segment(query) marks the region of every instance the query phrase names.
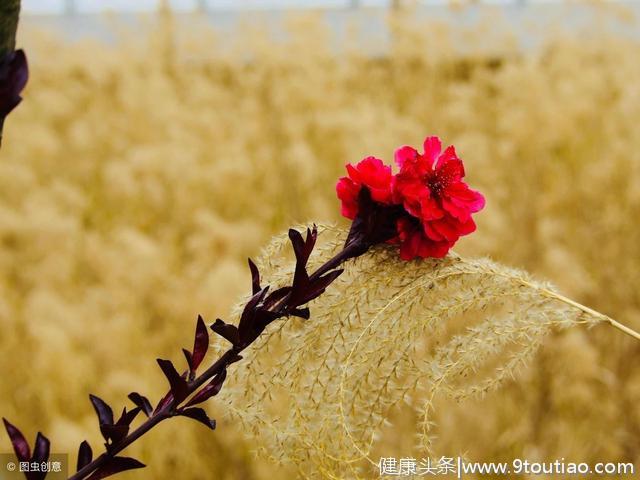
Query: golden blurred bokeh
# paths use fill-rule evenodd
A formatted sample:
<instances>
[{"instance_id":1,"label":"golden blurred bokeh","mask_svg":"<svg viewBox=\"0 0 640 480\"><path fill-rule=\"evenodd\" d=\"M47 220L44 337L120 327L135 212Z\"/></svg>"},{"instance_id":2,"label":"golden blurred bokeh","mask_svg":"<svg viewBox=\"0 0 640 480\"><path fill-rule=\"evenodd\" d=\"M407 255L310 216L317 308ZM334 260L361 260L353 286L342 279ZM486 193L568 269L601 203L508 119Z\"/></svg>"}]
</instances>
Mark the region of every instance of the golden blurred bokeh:
<instances>
[{"instance_id":1,"label":"golden blurred bokeh","mask_svg":"<svg viewBox=\"0 0 640 480\"><path fill-rule=\"evenodd\" d=\"M132 389L158 399L166 385L154 358L179 358L180 347L190 344L196 316L228 318L230 306L250 288L246 256L255 256L272 235L301 222L340 220L334 186L345 165L371 154L391 162L394 149L401 144L419 145L427 134L438 134L464 158L469 183L486 194L487 206L478 217L478 233L461 240L456 250L467 255L486 255L553 281L563 292L640 330L640 45L638 39L611 31L603 17L622 14L598 7L593 20L583 28L548 30L537 47L520 47L510 25L489 13L485 21L470 25L424 19L400 12L388 19L389 41L382 54L368 51L348 35L336 50L330 29L319 15L294 16L287 23L287 38L274 38L256 22L248 22L233 34L215 32L204 21L178 22L168 13L154 17L143 35L120 31L117 42L67 41L23 21L18 42L29 54L31 77L21 105L7 120L0 160L0 411L31 438L39 428L52 439L53 451L75 455L78 443L87 438L97 450L102 442L87 394L95 393L119 409ZM443 406L438 413L440 450L485 461L510 459L638 462L640 452L640 345L601 325L593 329L575 329L553 335L523 375L480 402ZM282 470L252 455L253 448L236 425L222 422L213 433L188 420L169 421L129 450L150 467L121 478L238 479L286 478ZM389 433L396 447L403 441L402 430ZM0 434L0 451L10 451L9 439Z\"/></svg>"}]
</instances>

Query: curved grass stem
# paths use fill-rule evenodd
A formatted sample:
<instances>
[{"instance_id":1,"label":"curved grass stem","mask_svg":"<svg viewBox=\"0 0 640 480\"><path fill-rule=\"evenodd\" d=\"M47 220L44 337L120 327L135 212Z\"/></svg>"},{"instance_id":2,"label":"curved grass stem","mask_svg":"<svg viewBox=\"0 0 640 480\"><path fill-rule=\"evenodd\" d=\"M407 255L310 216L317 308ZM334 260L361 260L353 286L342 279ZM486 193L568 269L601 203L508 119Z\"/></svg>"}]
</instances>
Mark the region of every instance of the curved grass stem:
<instances>
[{"instance_id":1,"label":"curved grass stem","mask_svg":"<svg viewBox=\"0 0 640 480\"><path fill-rule=\"evenodd\" d=\"M592 316L599 318L607 322L612 326L637 340L640 340L640 333L621 323L603 314L562 295L547 289L542 289L543 293L548 296L578 309Z\"/></svg>"},{"instance_id":2,"label":"curved grass stem","mask_svg":"<svg viewBox=\"0 0 640 480\"><path fill-rule=\"evenodd\" d=\"M610 325L635 339L640 341L640 333L602 313L597 311L571 299L563 295L546 288L535 285L522 278L518 278L517 281L521 284L525 286L536 290L548 297L564 303L577 309L595 318L598 318L610 324ZM502 274L495 272L499 275L506 276ZM455 254L458 258L460 257L456 254Z\"/></svg>"}]
</instances>

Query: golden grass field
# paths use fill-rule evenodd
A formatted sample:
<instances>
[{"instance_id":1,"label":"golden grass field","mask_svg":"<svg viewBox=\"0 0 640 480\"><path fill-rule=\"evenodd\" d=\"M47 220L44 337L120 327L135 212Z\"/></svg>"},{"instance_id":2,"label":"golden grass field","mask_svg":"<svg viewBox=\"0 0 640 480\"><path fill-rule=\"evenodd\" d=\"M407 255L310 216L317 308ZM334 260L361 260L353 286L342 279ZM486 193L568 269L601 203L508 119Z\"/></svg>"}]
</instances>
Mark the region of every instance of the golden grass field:
<instances>
[{"instance_id":1,"label":"golden grass field","mask_svg":"<svg viewBox=\"0 0 640 480\"><path fill-rule=\"evenodd\" d=\"M487 26L464 29L441 23L418 23L408 14L390 18L391 39L387 54L373 57L350 43L339 53L330 47L328 28L314 15L292 18L287 42L273 40L256 25L248 25L236 39L222 37L196 21L190 30L176 25L167 13L144 35L125 34L115 46L89 41L70 44L23 22L19 43L30 55L31 78L21 105L7 120L0 160L0 412L32 438L39 428L51 438L54 452L70 453L74 464L77 445L87 437L98 451L101 439L87 394L95 393L120 409L128 392L137 390L157 399L166 387L154 358L180 359L180 348L191 343L196 315L229 319L230 308L250 287L246 256L256 256L272 236L297 223L341 221L334 186L345 164L372 154L391 162L394 148L403 144L419 145L428 133L454 144L465 162L469 184L484 192L488 206L477 216L478 232L461 240L455 251L466 256L487 256L553 282L562 292L639 330L640 322L640 42L612 33L596 22L579 31L549 30L540 49L519 51L506 24L488 19ZM636 462L640 459L640 344L605 326L576 327L548 336L542 349L518 376L481 400L441 401L437 407L438 451L484 461L513 459ZM221 420L213 433L188 420L176 419L161 426L129 450L150 467L121 478L234 479L293 478L287 469L253 456L257 440L246 440L238 423ZM413 440L412 417L402 417L386 432L390 455L410 451ZM213 399L207 407L215 418L224 412ZM0 451L10 451L5 434L0 435ZM454 46L461 37L467 43L463 53Z\"/></svg>"}]
</instances>

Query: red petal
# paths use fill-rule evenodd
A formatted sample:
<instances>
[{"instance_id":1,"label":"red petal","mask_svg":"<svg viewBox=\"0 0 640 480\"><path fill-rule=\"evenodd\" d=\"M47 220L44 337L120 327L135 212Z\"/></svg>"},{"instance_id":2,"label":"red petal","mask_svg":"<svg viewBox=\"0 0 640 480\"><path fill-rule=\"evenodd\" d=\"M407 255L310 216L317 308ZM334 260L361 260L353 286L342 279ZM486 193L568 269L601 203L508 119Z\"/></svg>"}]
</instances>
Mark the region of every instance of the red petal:
<instances>
[{"instance_id":1,"label":"red petal","mask_svg":"<svg viewBox=\"0 0 640 480\"><path fill-rule=\"evenodd\" d=\"M465 175L463 162L457 156L454 147L450 146L440 156L434 168L438 178L445 186L455 182L460 182Z\"/></svg>"},{"instance_id":2,"label":"red petal","mask_svg":"<svg viewBox=\"0 0 640 480\"><path fill-rule=\"evenodd\" d=\"M359 184L362 183L359 171L358 170L353 164L346 164L346 169L350 179Z\"/></svg>"},{"instance_id":3,"label":"red petal","mask_svg":"<svg viewBox=\"0 0 640 480\"><path fill-rule=\"evenodd\" d=\"M458 182L450 185L446 188L444 197L442 203L443 207L453 216L462 221L467 221L472 213L480 211L485 205L485 200L482 194L476 191L469 189L467 185L463 182Z\"/></svg>"},{"instance_id":4,"label":"red petal","mask_svg":"<svg viewBox=\"0 0 640 480\"><path fill-rule=\"evenodd\" d=\"M346 167L349 177L344 177L340 179L336 187L338 197L342 202L342 213L346 218L354 219L358 212L358 196L362 186L366 186L369 190L374 201L382 203L391 203L392 199L392 186L393 178L391 167L383 163L380 159L373 157L367 157L355 165L348 164Z\"/></svg>"},{"instance_id":5,"label":"red petal","mask_svg":"<svg viewBox=\"0 0 640 480\"><path fill-rule=\"evenodd\" d=\"M458 222L454 219L450 217L443 217L445 218L425 223L424 226L424 230L426 235L433 240L438 241L447 241L454 242L458 239L460 235L458 232Z\"/></svg>"},{"instance_id":6,"label":"red petal","mask_svg":"<svg viewBox=\"0 0 640 480\"><path fill-rule=\"evenodd\" d=\"M420 248L418 253L420 257L425 258L441 258L445 257L448 252L453 245L453 243L449 242L433 242L426 239L421 243Z\"/></svg>"},{"instance_id":7,"label":"red petal","mask_svg":"<svg viewBox=\"0 0 640 480\"><path fill-rule=\"evenodd\" d=\"M440 155L442 148L441 142L438 136L430 136L425 139L423 144L424 150L424 155L425 159L428 163L430 169L433 168L434 164Z\"/></svg>"},{"instance_id":8,"label":"red petal","mask_svg":"<svg viewBox=\"0 0 640 480\"><path fill-rule=\"evenodd\" d=\"M413 147L407 146L402 146L396 150L394 155L395 163L402 169L406 163L411 163L417 160L418 153Z\"/></svg>"},{"instance_id":9,"label":"red petal","mask_svg":"<svg viewBox=\"0 0 640 480\"><path fill-rule=\"evenodd\" d=\"M440 219L444 217L445 213L435 198L424 197L421 199L420 206L421 211L420 215L421 221L430 221Z\"/></svg>"},{"instance_id":10,"label":"red petal","mask_svg":"<svg viewBox=\"0 0 640 480\"><path fill-rule=\"evenodd\" d=\"M473 219L469 218L466 222L460 223L458 230L458 232L460 236L467 235L474 232L477 228L475 223Z\"/></svg>"},{"instance_id":11,"label":"red petal","mask_svg":"<svg viewBox=\"0 0 640 480\"><path fill-rule=\"evenodd\" d=\"M341 211L342 215L350 219L354 219L358 211L358 206L357 199L361 187L348 177L341 177L336 186L337 197L342 201Z\"/></svg>"}]
</instances>

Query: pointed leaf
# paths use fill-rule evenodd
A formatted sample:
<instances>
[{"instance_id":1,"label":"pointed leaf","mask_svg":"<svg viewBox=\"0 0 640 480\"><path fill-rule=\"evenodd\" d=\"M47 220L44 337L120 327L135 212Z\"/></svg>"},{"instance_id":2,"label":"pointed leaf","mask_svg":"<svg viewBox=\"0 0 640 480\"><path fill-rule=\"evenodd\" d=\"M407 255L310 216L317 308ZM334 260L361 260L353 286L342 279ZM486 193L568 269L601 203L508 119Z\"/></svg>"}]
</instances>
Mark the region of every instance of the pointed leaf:
<instances>
[{"instance_id":1,"label":"pointed leaf","mask_svg":"<svg viewBox=\"0 0 640 480\"><path fill-rule=\"evenodd\" d=\"M153 413L155 414L163 409L173 401L174 399L173 395L171 391L169 391L158 403Z\"/></svg>"},{"instance_id":2,"label":"pointed leaf","mask_svg":"<svg viewBox=\"0 0 640 480\"><path fill-rule=\"evenodd\" d=\"M317 228L314 224L313 230L307 229L306 239L302 240L301 234L295 230L291 229L289 234L296 258L296 262L292 287L288 303L290 307L295 307L304 304L309 296L309 276L307 270L307 266L308 260L315 245L317 237Z\"/></svg>"},{"instance_id":3,"label":"pointed leaf","mask_svg":"<svg viewBox=\"0 0 640 480\"><path fill-rule=\"evenodd\" d=\"M187 407L195 405L201 403L218 394L222 388L224 382L227 376L227 371L226 369L214 376L214 378L189 401L186 405Z\"/></svg>"},{"instance_id":4,"label":"pointed leaf","mask_svg":"<svg viewBox=\"0 0 640 480\"><path fill-rule=\"evenodd\" d=\"M270 311L263 308L260 308L256 311L255 316L254 325L252 330L253 336L249 339L252 341L260 335L270 323L285 315L281 312L277 311Z\"/></svg>"},{"instance_id":5,"label":"pointed leaf","mask_svg":"<svg viewBox=\"0 0 640 480\"><path fill-rule=\"evenodd\" d=\"M308 281L308 274L306 268L308 258L305 254L306 248L305 249L306 244L301 235L297 230L291 229L289 231L289 235L295 255L296 261L293 283L293 289L294 291L304 286Z\"/></svg>"},{"instance_id":6,"label":"pointed leaf","mask_svg":"<svg viewBox=\"0 0 640 480\"><path fill-rule=\"evenodd\" d=\"M130 411L127 411L125 406L120 417L116 423L116 425L130 425L135 418L141 410L141 407L136 407Z\"/></svg>"},{"instance_id":7,"label":"pointed leaf","mask_svg":"<svg viewBox=\"0 0 640 480\"><path fill-rule=\"evenodd\" d=\"M135 459L127 457L114 457L109 459L106 463L92 474L87 480L100 480L109 476L125 471L135 469L143 468L146 466Z\"/></svg>"},{"instance_id":8,"label":"pointed leaf","mask_svg":"<svg viewBox=\"0 0 640 480\"><path fill-rule=\"evenodd\" d=\"M111 408L108 404L98 397L94 395L90 394L90 399L93 406L98 416L100 425L111 425L114 423L113 412Z\"/></svg>"},{"instance_id":9,"label":"pointed leaf","mask_svg":"<svg viewBox=\"0 0 640 480\"><path fill-rule=\"evenodd\" d=\"M22 100L21 93L27 82L29 73L26 57L23 50L17 50L10 53L0 60L0 130L4 122L5 118Z\"/></svg>"},{"instance_id":10,"label":"pointed leaf","mask_svg":"<svg viewBox=\"0 0 640 480\"><path fill-rule=\"evenodd\" d=\"M125 438L128 433L129 429L129 425L122 425L101 425L100 430L103 436L107 442L111 441L111 445L115 444Z\"/></svg>"},{"instance_id":11,"label":"pointed leaf","mask_svg":"<svg viewBox=\"0 0 640 480\"><path fill-rule=\"evenodd\" d=\"M90 444L85 440L80 444L78 454L77 466L77 470L81 469L92 461L93 457L93 453Z\"/></svg>"},{"instance_id":12,"label":"pointed leaf","mask_svg":"<svg viewBox=\"0 0 640 480\"><path fill-rule=\"evenodd\" d=\"M50 452L50 442L48 438L44 436L41 432L38 432L35 441L33 455L31 460L40 463L45 462L48 460Z\"/></svg>"},{"instance_id":13,"label":"pointed leaf","mask_svg":"<svg viewBox=\"0 0 640 480\"><path fill-rule=\"evenodd\" d=\"M296 293L289 301L290 306L296 306L303 305L320 296L335 279L343 273L343 269L338 269L330 272L308 283L305 287L300 289Z\"/></svg>"},{"instance_id":14,"label":"pointed leaf","mask_svg":"<svg viewBox=\"0 0 640 480\"><path fill-rule=\"evenodd\" d=\"M323 293L330 284L338 277L343 273L344 269L338 269L325 274L314 281L312 283L309 288L305 297L305 301L300 304L306 303L316 298Z\"/></svg>"},{"instance_id":15,"label":"pointed leaf","mask_svg":"<svg viewBox=\"0 0 640 480\"><path fill-rule=\"evenodd\" d=\"M149 400L145 397L136 392L132 392L127 397L137 406L148 416L152 415L153 408Z\"/></svg>"},{"instance_id":16,"label":"pointed leaf","mask_svg":"<svg viewBox=\"0 0 640 480\"><path fill-rule=\"evenodd\" d=\"M193 358L191 352L184 348L183 347L182 351L186 359L188 367L190 371L193 371L192 362L193 362Z\"/></svg>"},{"instance_id":17,"label":"pointed leaf","mask_svg":"<svg viewBox=\"0 0 640 480\"><path fill-rule=\"evenodd\" d=\"M248 262L251 273L252 281L252 293L255 294L261 290L260 281L260 276L259 271L257 267L253 261L249 257Z\"/></svg>"},{"instance_id":18,"label":"pointed leaf","mask_svg":"<svg viewBox=\"0 0 640 480\"><path fill-rule=\"evenodd\" d=\"M19 461L25 462L30 460L31 456L30 448L25 438L19 429L13 425L7 420L3 418L4 425L12 444L15 454Z\"/></svg>"},{"instance_id":19,"label":"pointed leaf","mask_svg":"<svg viewBox=\"0 0 640 480\"><path fill-rule=\"evenodd\" d=\"M210 419L206 412L202 408L195 407L179 411L179 415L191 418L203 424L209 428L214 430L216 426L216 420Z\"/></svg>"},{"instance_id":20,"label":"pointed leaf","mask_svg":"<svg viewBox=\"0 0 640 480\"><path fill-rule=\"evenodd\" d=\"M310 317L310 312L309 308L301 308L303 309L297 308L299 309L294 309L291 313L291 315L299 317L303 319L308 320Z\"/></svg>"},{"instance_id":21,"label":"pointed leaf","mask_svg":"<svg viewBox=\"0 0 640 480\"><path fill-rule=\"evenodd\" d=\"M220 319L216 319L215 323L210 326L211 330L225 339L235 346L239 343L239 334L238 329L235 325L227 324Z\"/></svg>"},{"instance_id":22,"label":"pointed leaf","mask_svg":"<svg viewBox=\"0 0 640 480\"><path fill-rule=\"evenodd\" d=\"M243 359L244 358L240 355L235 355L228 360L227 365L227 366L237 362Z\"/></svg>"},{"instance_id":23,"label":"pointed leaf","mask_svg":"<svg viewBox=\"0 0 640 480\"><path fill-rule=\"evenodd\" d=\"M254 327L257 316L256 316L258 304L263 300L270 286L267 286L259 292L252 296L245 306L241 315L238 327L240 342L246 344L244 345L251 343L259 334Z\"/></svg>"},{"instance_id":24,"label":"pointed leaf","mask_svg":"<svg viewBox=\"0 0 640 480\"><path fill-rule=\"evenodd\" d=\"M305 267L312 252L316 242L317 236L317 228L315 223L312 230L308 228L306 230L306 236L304 240L300 244L302 237L298 232L299 239L301 240L296 240L296 244L294 244L294 251L296 255L297 260L300 260ZM299 251L295 252L297 248Z\"/></svg>"},{"instance_id":25,"label":"pointed leaf","mask_svg":"<svg viewBox=\"0 0 640 480\"><path fill-rule=\"evenodd\" d=\"M289 229L288 234L290 240L292 244L296 258L300 258L303 254L304 246L304 241L301 234L297 230L293 229Z\"/></svg>"},{"instance_id":26,"label":"pointed leaf","mask_svg":"<svg viewBox=\"0 0 640 480\"><path fill-rule=\"evenodd\" d=\"M291 292L291 287L283 287L275 290L268 295L264 302L265 308L270 308L285 297L285 296Z\"/></svg>"},{"instance_id":27,"label":"pointed leaf","mask_svg":"<svg viewBox=\"0 0 640 480\"><path fill-rule=\"evenodd\" d=\"M175 369L171 361L162 359L157 359L158 364L162 370L170 385L175 401L179 403L186 398L188 386L186 380L181 376L178 373Z\"/></svg>"},{"instance_id":28,"label":"pointed leaf","mask_svg":"<svg viewBox=\"0 0 640 480\"><path fill-rule=\"evenodd\" d=\"M203 318L199 314L197 321L196 331L195 335L193 351L191 356L192 360L190 365L191 371L195 372L201 363L205 356L209 347L209 334Z\"/></svg>"}]
</instances>

